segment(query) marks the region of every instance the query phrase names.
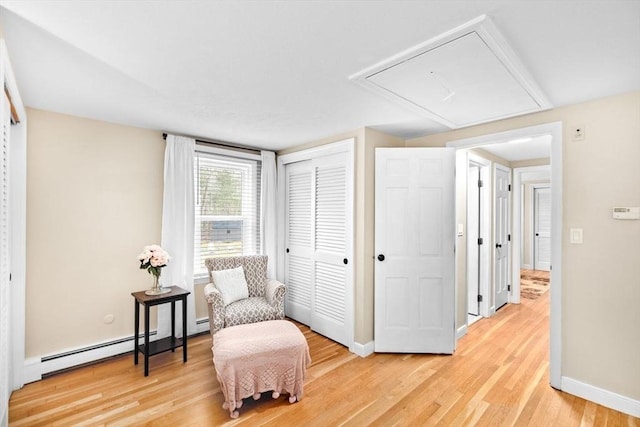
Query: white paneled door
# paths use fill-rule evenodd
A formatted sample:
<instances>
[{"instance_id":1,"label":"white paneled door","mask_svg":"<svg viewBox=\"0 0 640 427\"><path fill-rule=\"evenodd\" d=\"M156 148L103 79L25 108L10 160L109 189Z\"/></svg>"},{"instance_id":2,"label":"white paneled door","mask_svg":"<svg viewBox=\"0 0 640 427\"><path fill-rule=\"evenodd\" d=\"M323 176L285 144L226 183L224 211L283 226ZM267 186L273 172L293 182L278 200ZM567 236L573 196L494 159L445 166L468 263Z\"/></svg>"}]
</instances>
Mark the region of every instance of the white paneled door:
<instances>
[{"instance_id":1,"label":"white paneled door","mask_svg":"<svg viewBox=\"0 0 640 427\"><path fill-rule=\"evenodd\" d=\"M353 210L352 171L349 153L336 153L286 165L285 240L285 282L287 286L286 301L286 315L308 325L315 331L347 346L352 344L352 316L353 262L352 258L353 234Z\"/></svg>"},{"instance_id":2,"label":"white paneled door","mask_svg":"<svg viewBox=\"0 0 640 427\"><path fill-rule=\"evenodd\" d=\"M495 170L494 187L494 242L495 246L494 253L494 305L496 310L505 305L508 301L509 293L508 286L509 282L510 246L509 232L510 210L509 208L510 204L509 192L510 182L510 169L496 164Z\"/></svg>"},{"instance_id":3,"label":"white paneled door","mask_svg":"<svg viewBox=\"0 0 640 427\"><path fill-rule=\"evenodd\" d=\"M450 354L455 350L454 227L455 220L454 203L455 190L454 183L455 151L448 148L377 148L375 162L375 316L375 352L441 353Z\"/></svg>"},{"instance_id":4,"label":"white paneled door","mask_svg":"<svg viewBox=\"0 0 640 427\"><path fill-rule=\"evenodd\" d=\"M540 270L549 271L551 263L551 193L549 185L548 186L534 187L534 270Z\"/></svg>"}]
</instances>

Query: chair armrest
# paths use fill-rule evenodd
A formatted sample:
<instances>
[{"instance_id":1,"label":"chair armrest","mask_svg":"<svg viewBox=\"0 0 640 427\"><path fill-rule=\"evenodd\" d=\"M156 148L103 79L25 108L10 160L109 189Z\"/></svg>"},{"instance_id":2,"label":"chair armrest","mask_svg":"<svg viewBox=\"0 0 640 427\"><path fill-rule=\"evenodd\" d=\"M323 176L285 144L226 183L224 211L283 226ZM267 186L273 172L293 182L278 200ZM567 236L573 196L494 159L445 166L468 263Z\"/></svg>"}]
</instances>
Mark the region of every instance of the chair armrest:
<instances>
[{"instance_id":1,"label":"chair armrest","mask_svg":"<svg viewBox=\"0 0 640 427\"><path fill-rule=\"evenodd\" d=\"M210 333L213 335L224 327L224 321L225 307L221 293L211 282L204 287L204 293L208 309Z\"/></svg>"},{"instance_id":2,"label":"chair armrest","mask_svg":"<svg viewBox=\"0 0 640 427\"><path fill-rule=\"evenodd\" d=\"M286 286L282 283L274 279L266 279L265 288L265 297L268 303L272 306L278 309L278 318L283 320L284 316L284 301L286 290Z\"/></svg>"}]
</instances>

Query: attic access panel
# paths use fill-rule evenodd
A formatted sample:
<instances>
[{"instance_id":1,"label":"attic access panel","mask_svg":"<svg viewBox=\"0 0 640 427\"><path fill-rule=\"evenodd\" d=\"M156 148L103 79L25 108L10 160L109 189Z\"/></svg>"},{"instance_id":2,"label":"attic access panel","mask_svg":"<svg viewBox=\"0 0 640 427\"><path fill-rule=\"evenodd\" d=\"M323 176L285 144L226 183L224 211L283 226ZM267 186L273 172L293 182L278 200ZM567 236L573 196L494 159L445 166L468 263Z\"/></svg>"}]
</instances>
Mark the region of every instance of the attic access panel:
<instances>
[{"instance_id":1,"label":"attic access panel","mask_svg":"<svg viewBox=\"0 0 640 427\"><path fill-rule=\"evenodd\" d=\"M451 128L458 128L543 110L551 106L509 47L486 16L482 16L466 24L385 61L350 78L366 87Z\"/></svg>"}]
</instances>

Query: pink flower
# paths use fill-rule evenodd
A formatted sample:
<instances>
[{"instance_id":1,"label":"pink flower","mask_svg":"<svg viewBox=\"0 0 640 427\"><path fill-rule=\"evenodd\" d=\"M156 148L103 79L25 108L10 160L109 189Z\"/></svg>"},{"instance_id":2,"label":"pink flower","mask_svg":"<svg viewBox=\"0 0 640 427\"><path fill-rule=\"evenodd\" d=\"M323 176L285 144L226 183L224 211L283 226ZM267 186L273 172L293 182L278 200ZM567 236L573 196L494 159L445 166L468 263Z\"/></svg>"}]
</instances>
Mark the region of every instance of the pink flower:
<instances>
[{"instance_id":1,"label":"pink flower","mask_svg":"<svg viewBox=\"0 0 640 427\"><path fill-rule=\"evenodd\" d=\"M167 252L162 249L159 245L148 245L143 248L143 252L138 255L138 261L140 261L140 269L146 269L150 273L158 275L161 273L159 269L167 265L171 258Z\"/></svg>"}]
</instances>

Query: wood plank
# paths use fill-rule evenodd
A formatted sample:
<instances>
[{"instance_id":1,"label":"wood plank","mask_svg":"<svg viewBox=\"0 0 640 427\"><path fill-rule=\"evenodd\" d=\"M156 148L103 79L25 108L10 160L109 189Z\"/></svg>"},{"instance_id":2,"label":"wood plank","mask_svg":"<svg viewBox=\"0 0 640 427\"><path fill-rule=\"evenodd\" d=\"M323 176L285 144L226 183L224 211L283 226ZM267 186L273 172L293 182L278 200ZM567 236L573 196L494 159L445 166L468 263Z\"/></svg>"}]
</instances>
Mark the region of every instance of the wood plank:
<instances>
[{"instance_id":1,"label":"wood plank","mask_svg":"<svg viewBox=\"0 0 640 427\"><path fill-rule=\"evenodd\" d=\"M453 356L410 354L375 354L365 358L357 357L342 346L298 324L309 343L312 363L308 370L304 399L291 405L285 395L273 400L267 392L259 400L245 399L239 419L231 420L227 411L222 408L223 396L216 378L211 354L211 337L207 334L188 338L189 360L183 364L181 351L163 353L150 358L150 376L144 378L142 364L134 366L132 353L92 365L61 373L28 385L12 394L9 407L10 426L79 425L230 425L263 426L306 425L310 426L341 425L357 426L372 425L551 425L574 426L611 425L640 426L640 420L553 389L548 384L548 293L535 300L523 300L521 305L507 305L492 318L482 320L472 325Z\"/></svg>"}]
</instances>

